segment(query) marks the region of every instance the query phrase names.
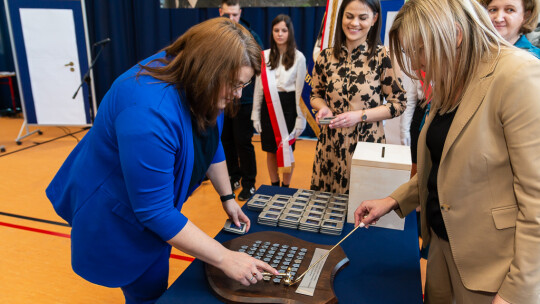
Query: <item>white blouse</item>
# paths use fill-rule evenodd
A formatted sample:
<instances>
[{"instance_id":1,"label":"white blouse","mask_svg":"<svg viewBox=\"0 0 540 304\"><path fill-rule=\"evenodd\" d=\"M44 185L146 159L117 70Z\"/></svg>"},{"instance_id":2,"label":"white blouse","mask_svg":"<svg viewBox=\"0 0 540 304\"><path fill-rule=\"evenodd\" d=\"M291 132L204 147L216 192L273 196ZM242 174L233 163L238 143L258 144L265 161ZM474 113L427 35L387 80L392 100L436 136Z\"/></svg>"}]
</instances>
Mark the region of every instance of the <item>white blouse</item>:
<instances>
[{"instance_id":1,"label":"white blouse","mask_svg":"<svg viewBox=\"0 0 540 304\"><path fill-rule=\"evenodd\" d=\"M405 145L410 146L410 127L412 122L412 118L414 114L418 101L424 99L424 95L423 88L419 80L409 78L407 75L403 74L402 79L403 86L406 91L407 102L405 110L401 116L400 128L401 130L401 143Z\"/></svg>"},{"instance_id":2,"label":"white blouse","mask_svg":"<svg viewBox=\"0 0 540 304\"><path fill-rule=\"evenodd\" d=\"M287 70L285 68L282 64L282 56L280 56L278 67L275 70L276 83L278 92L290 92L295 91L297 112L297 119L296 126L302 128L302 131L305 127L306 121L300 107L301 94L303 90L307 68L306 67L306 60L303 54L299 51L295 49L295 60L293 66ZM252 120L260 120L260 110L264 95L263 88L260 75L256 77L254 92L253 103ZM266 64L269 65L270 49L264 50Z\"/></svg>"}]
</instances>

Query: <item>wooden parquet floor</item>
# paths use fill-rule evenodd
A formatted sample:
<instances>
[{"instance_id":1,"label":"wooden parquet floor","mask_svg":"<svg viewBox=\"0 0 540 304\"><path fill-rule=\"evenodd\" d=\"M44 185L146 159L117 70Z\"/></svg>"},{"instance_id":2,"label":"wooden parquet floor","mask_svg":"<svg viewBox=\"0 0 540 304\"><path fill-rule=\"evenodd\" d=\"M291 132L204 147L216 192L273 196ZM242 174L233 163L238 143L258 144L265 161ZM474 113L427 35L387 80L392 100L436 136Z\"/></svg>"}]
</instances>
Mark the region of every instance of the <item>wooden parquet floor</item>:
<instances>
[{"instance_id":1,"label":"wooden parquet floor","mask_svg":"<svg viewBox=\"0 0 540 304\"><path fill-rule=\"evenodd\" d=\"M76 275L70 267L70 228L54 211L45 194L45 188L70 152L87 131L79 127L29 126L30 131L40 128L42 135L35 134L23 139L21 146L15 144L15 140L23 122L22 118L0 117L0 146L5 146L6 152L0 153L0 303L17 304L27 303L56 304L64 303L68 304L123 303L124 299L120 290L103 287L88 282ZM226 217L218 197L209 182L205 182L184 205L183 213L200 228L211 236L215 236L223 226ZM294 188L309 188L316 141L310 140L299 140L295 150L296 167L291 184ZM170 285L188 266L192 258L174 248L170 262ZM266 166L266 156L261 149L258 135L254 136L258 173L256 187L270 182Z\"/></svg>"}]
</instances>

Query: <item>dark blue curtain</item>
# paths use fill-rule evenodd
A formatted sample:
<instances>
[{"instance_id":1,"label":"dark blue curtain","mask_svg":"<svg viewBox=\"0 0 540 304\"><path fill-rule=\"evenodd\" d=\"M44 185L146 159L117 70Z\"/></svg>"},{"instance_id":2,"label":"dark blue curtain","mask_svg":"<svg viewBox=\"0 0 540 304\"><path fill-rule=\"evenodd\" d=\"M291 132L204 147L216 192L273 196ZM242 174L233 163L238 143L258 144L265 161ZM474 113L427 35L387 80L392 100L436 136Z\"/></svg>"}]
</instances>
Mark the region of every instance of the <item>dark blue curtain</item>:
<instances>
[{"instance_id":1,"label":"dark blue curtain","mask_svg":"<svg viewBox=\"0 0 540 304\"><path fill-rule=\"evenodd\" d=\"M172 42L189 28L196 24L219 15L218 8L194 9L160 9L158 0L148 1L122 0L86 0L86 9L90 39L91 43L107 38L111 39L110 43L105 46L94 68L94 77L96 92L96 98L98 105L115 78L141 60L151 55ZM274 17L282 13L289 14L293 18L298 49L308 57L312 50L325 11L324 7L310 8L244 8L242 12L242 18L251 24L252 28L257 32L263 41L265 49L269 47L270 24ZM4 6L0 4L0 71L14 71L14 66L10 43ZM0 88L0 110L12 105L8 87L3 85ZM92 49L92 57L96 56L99 49Z\"/></svg>"},{"instance_id":2,"label":"dark blue curtain","mask_svg":"<svg viewBox=\"0 0 540 304\"><path fill-rule=\"evenodd\" d=\"M0 71L5 71L14 72L15 70L8 29L7 18L5 12L5 7L2 0L0 4ZM17 110L13 109L9 87L7 78L0 79L0 115L6 113L6 110L9 114ZM12 77L14 91L16 96L16 107L20 109L20 104L18 96L18 88L16 79Z\"/></svg>"},{"instance_id":3,"label":"dark blue curtain","mask_svg":"<svg viewBox=\"0 0 540 304\"><path fill-rule=\"evenodd\" d=\"M103 51L94 68L94 77L96 92L96 98L98 105L115 78L141 60L151 55L172 42L192 26L205 20L219 16L217 8L193 9L160 9L158 0L147 1L127 0L86 0L86 9L90 39L91 43L107 38L111 39L110 43L104 46ZM305 56L309 62L325 11L325 7L280 8L273 7L269 8L243 8L242 16L260 36L264 44L264 49L269 48L269 42L271 31L271 21L279 14L283 13L291 16L294 25L297 47ZM8 33L4 6L0 4L0 71L14 71L14 67ZM11 104L8 87L3 85L0 88L0 109L6 104ZM382 2L383 10L398 10L402 4L403 0L387 0ZM99 49L92 49L92 57L96 56Z\"/></svg>"},{"instance_id":4,"label":"dark blue curtain","mask_svg":"<svg viewBox=\"0 0 540 304\"><path fill-rule=\"evenodd\" d=\"M219 16L218 8L194 9L160 9L159 1L105 0L86 0L90 39L93 42L107 38L111 38L111 43L105 46L101 56L96 63L94 72L96 93L98 104L116 77L141 60L151 55L172 42L192 26L205 20ZM271 21L279 14L284 13L290 15L294 23L296 38L299 50L308 57L312 52L316 37L325 11L325 7L310 8L243 8L242 13L242 18L251 24L252 29L256 31L264 42L264 48L269 48L270 27ZM94 57L98 50L93 50Z\"/></svg>"},{"instance_id":5,"label":"dark blue curtain","mask_svg":"<svg viewBox=\"0 0 540 304\"><path fill-rule=\"evenodd\" d=\"M14 67L12 54L10 41L5 10L3 3L1 3L0 8L1 15L0 18L0 71L14 71Z\"/></svg>"}]
</instances>

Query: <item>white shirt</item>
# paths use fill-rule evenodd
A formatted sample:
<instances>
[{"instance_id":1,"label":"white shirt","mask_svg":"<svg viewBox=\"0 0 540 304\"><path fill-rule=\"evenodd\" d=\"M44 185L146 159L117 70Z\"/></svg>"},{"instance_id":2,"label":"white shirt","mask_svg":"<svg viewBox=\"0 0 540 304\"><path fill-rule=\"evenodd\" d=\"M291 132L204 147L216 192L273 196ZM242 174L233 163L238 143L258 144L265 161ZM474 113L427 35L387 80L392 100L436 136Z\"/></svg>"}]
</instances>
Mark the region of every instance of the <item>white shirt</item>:
<instances>
[{"instance_id":1,"label":"white shirt","mask_svg":"<svg viewBox=\"0 0 540 304\"><path fill-rule=\"evenodd\" d=\"M403 86L406 91L407 101L407 105L405 110L401 117L401 143L408 146L410 145L410 127L412 120L413 115L418 101L424 99L424 95L423 88L419 80L409 78L408 76L404 74L402 80Z\"/></svg>"},{"instance_id":2,"label":"white shirt","mask_svg":"<svg viewBox=\"0 0 540 304\"><path fill-rule=\"evenodd\" d=\"M301 94L303 90L307 68L306 67L306 60L303 54L299 51L295 49L295 60L293 66L286 70L282 63L282 56L280 56L278 67L274 69L275 73L277 90L279 92L290 92L295 91L297 112L297 118L295 128L304 130L306 121L300 107ZM264 95L263 88L260 75L256 77L254 92L252 116L251 120L260 121L260 110ZM264 53L266 65L269 65L270 49L266 49Z\"/></svg>"}]
</instances>

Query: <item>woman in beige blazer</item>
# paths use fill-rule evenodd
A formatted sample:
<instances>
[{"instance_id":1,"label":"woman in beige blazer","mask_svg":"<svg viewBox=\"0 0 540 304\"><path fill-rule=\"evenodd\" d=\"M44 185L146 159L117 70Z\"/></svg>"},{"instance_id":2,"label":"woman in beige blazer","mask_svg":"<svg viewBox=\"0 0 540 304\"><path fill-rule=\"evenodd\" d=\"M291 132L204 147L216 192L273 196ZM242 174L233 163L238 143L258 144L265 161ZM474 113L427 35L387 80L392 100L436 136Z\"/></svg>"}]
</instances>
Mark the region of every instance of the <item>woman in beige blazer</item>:
<instances>
[{"instance_id":1,"label":"woman in beige blazer","mask_svg":"<svg viewBox=\"0 0 540 304\"><path fill-rule=\"evenodd\" d=\"M421 205L422 233L424 245L430 244L425 294L425 303L540 303L540 61L524 51L511 46L497 33L484 9L474 0L408 0L397 15L390 31L390 47L395 59L404 71L407 66L427 72L424 81L433 85L431 111L421 132L418 144L418 174L388 197L380 200L364 201L355 212L356 225L362 223L367 226L393 209L402 217ZM416 74L411 71L405 71L414 79ZM399 54L403 51L406 55L404 60Z\"/></svg>"}]
</instances>

